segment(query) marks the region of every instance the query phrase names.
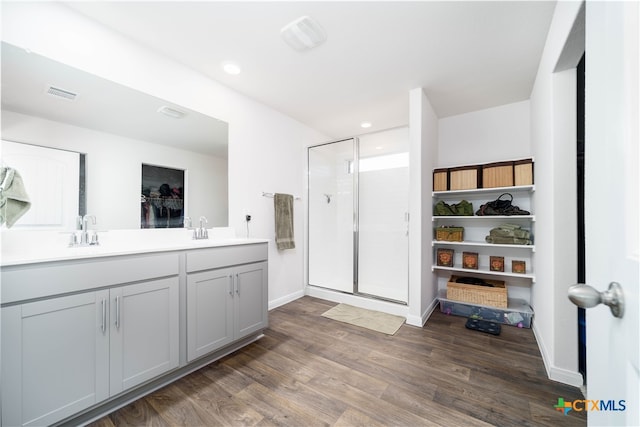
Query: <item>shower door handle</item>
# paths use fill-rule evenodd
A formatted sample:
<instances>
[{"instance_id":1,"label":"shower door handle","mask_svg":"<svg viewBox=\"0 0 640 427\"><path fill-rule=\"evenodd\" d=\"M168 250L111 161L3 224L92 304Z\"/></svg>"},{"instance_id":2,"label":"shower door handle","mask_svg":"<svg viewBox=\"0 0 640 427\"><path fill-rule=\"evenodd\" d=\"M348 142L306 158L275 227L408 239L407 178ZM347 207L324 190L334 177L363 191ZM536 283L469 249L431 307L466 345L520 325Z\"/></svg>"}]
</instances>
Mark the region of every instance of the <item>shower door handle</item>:
<instances>
[{"instance_id":1,"label":"shower door handle","mask_svg":"<svg viewBox=\"0 0 640 427\"><path fill-rule=\"evenodd\" d=\"M409 235L409 230L410 214L409 212L405 212L404 215L404 221L405 221L407 228L406 226L405 236L408 237Z\"/></svg>"}]
</instances>

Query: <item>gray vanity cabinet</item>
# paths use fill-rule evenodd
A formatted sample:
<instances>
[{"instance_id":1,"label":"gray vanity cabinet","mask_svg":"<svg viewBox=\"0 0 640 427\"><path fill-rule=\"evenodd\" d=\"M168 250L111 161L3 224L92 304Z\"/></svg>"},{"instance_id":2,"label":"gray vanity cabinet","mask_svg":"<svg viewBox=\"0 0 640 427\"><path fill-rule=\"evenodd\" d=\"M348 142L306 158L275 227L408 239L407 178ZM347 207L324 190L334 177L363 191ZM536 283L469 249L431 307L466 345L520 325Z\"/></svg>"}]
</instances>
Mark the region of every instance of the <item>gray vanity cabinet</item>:
<instances>
[{"instance_id":1,"label":"gray vanity cabinet","mask_svg":"<svg viewBox=\"0 0 640 427\"><path fill-rule=\"evenodd\" d=\"M235 316L234 329L236 339L243 338L268 326L268 316L267 309L268 305L267 286L267 262L239 266L235 270L234 293L234 312Z\"/></svg>"},{"instance_id":2,"label":"gray vanity cabinet","mask_svg":"<svg viewBox=\"0 0 640 427\"><path fill-rule=\"evenodd\" d=\"M2 265L1 330L2 426L42 426L63 422L69 425L81 425L131 399L143 395L259 338L268 324L267 311L267 242L181 250L7 265ZM186 353L188 362L179 360Z\"/></svg>"},{"instance_id":3,"label":"gray vanity cabinet","mask_svg":"<svg viewBox=\"0 0 640 427\"><path fill-rule=\"evenodd\" d=\"M192 361L267 327L268 323L267 306L267 261L267 244L217 248L187 253L187 361ZM220 267L225 265L234 265L230 267Z\"/></svg>"},{"instance_id":4,"label":"gray vanity cabinet","mask_svg":"<svg viewBox=\"0 0 640 427\"><path fill-rule=\"evenodd\" d=\"M50 425L106 400L122 392L178 367L179 359L179 284L177 255L166 257L148 257L148 264L156 270L155 263L159 261L174 262L176 268L166 268L175 276L146 280L127 285L116 285L96 290L2 306L2 426ZM18 269L15 274L4 274L3 279L9 287L17 284L25 288L30 287L31 279L50 285L52 293L58 289L53 273L71 269L66 285L73 286L69 281L78 280L90 281L84 276L76 274L91 266L97 269L106 262L108 267L121 268L128 265L128 260L111 259L89 262L34 265ZM141 268L131 275L137 278L146 275L153 277L152 270L144 271L146 257L137 261ZM115 275L100 276L95 282L112 283Z\"/></svg>"},{"instance_id":5,"label":"gray vanity cabinet","mask_svg":"<svg viewBox=\"0 0 640 427\"><path fill-rule=\"evenodd\" d=\"M190 362L223 347L228 344L267 327L268 323L267 312L267 262L260 262L229 268L217 269L189 274L187 280L187 361Z\"/></svg>"},{"instance_id":6,"label":"gray vanity cabinet","mask_svg":"<svg viewBox=\"0 0 640 427\"><path fill-rule=\"evenodd\" d=\"M2 426L48 425L72 415L109 397L109 335L107 329L103 330L103 307L108 298L108 291L98 291L2 308Z\"/></svg>"},{"instance_id":7,"label":"gray vanity cabinet","mask_svg":"<svg viewBox=\"0 0 640 427\"><path fill-rule=\"evenodd\" d=\"M177 277L170 277L111 289L109 306L110 316L110 395L112 396L158 376L177 367L179 363L179 281Z\"/></svg>"},{"instance_id":8,"label":"gray vanity cabinet","mask_svg":"<svg viewBox=\"0 0 640 427\"><path fill-rule=\"evenodd\" d=\"M232 342L234 335L233 325L234 321L233 290L232 280L233 276L232 269L227 268L189 274L187 280L187 360L190 362Z\"/></svg>"}]
</instances>

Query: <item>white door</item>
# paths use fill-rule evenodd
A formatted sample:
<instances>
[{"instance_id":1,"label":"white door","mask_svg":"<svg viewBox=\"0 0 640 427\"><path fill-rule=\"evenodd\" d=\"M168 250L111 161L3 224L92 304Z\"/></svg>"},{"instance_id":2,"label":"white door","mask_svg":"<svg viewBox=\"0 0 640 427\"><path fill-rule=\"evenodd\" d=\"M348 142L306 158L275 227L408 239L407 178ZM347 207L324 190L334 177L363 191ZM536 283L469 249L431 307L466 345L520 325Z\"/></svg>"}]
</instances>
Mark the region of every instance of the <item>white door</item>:
<instances>
[{"instance_id":1,"label":"white door","mask_svg":"<svg viewBox=\"0 0 640 427\"><path fill-rule=\"evenodd\" d=\"M15 228L71 230L76 228L76 219L79 213L79 181L80 153L7 141L2 141L0 145L2 161L19 172L24 183L25 190L32 204L30 208L15 224Z\"/></svg>"},{"instance_id":2,"label":"white door","mask_svg":"<svg viewBox=\"0 0 640 427\"><path fill-rule=\"evenodd\" d=\"M640 426L640 392L638 355L639 345L638 289L639 285L639 245L638 194L640 190L638 170L639 155L638 124L638 34L639 8L637 2L586 2L586 57L585 178L586 282L600 291L606 290L610 282L617 282L622 286L625 300L624 318L614 318L607 306L601 305L587 310L587 399L600 401L596 411L589 402L588 425L617 425Z\"/></svg>"}]
</instances>

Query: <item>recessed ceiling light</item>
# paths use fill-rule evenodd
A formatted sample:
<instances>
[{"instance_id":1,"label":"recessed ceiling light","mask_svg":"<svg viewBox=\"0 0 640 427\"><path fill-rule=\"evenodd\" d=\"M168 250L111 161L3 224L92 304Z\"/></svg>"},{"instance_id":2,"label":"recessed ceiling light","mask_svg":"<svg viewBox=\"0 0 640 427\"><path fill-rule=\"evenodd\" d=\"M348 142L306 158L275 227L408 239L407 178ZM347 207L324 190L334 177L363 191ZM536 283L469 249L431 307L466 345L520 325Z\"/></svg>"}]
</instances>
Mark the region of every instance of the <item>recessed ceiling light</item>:
<instances>
[{"instance_id":1,"label":"recessed ceiling light","mask_svg":"<svg viewBox=\"0 0 640 427\"><path fill-rule=\"evenodd\" d=\"M226 61L227 62L223 62L222 66L224 71L228 74L233 75L238 75L241 71L241 70L240 66L232 62Z\"/></svg>"},{"instance_id":2,"label":"recessed ceiling light","mask_svg":"<svg viewBox=\"0 0 640 427\"><path fill-rule=\"evenodd\" d=\"M372 123L370 122L363 122L359 125L363 128L370 128L372 125Z\"/></svg>"},{"instance_id":3,"label":"recessed ceiling light","mask_svg":"<svg viewBox=\"0 0 640 427\"><path fill-rule=\"evenodd\" d=\"M375 149L377 150L381 150L384 148L381 146L376 146Z\"/></svg>"}]
</instances>

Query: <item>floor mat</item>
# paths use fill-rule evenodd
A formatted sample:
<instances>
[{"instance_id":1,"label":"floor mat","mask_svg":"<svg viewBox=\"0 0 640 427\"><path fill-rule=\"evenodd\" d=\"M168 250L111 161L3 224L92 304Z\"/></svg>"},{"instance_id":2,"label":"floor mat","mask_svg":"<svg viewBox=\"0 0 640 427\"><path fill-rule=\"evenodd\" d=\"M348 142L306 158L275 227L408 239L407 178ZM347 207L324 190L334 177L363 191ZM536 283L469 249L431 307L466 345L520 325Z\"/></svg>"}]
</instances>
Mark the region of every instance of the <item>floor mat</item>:
<instances>
[{"instance_id":1,"label":"floor mat","mask_svg":"<svg viewBox=\"0 0 640 427\"><path fill-rule=\"evenodd\" d=\"M405 318L380 312L356 307L345 304L339 304L322 314L323 317L380 332L389 335L394 335L400 327L405 322Z\"/></svg>"}]
</instances>

